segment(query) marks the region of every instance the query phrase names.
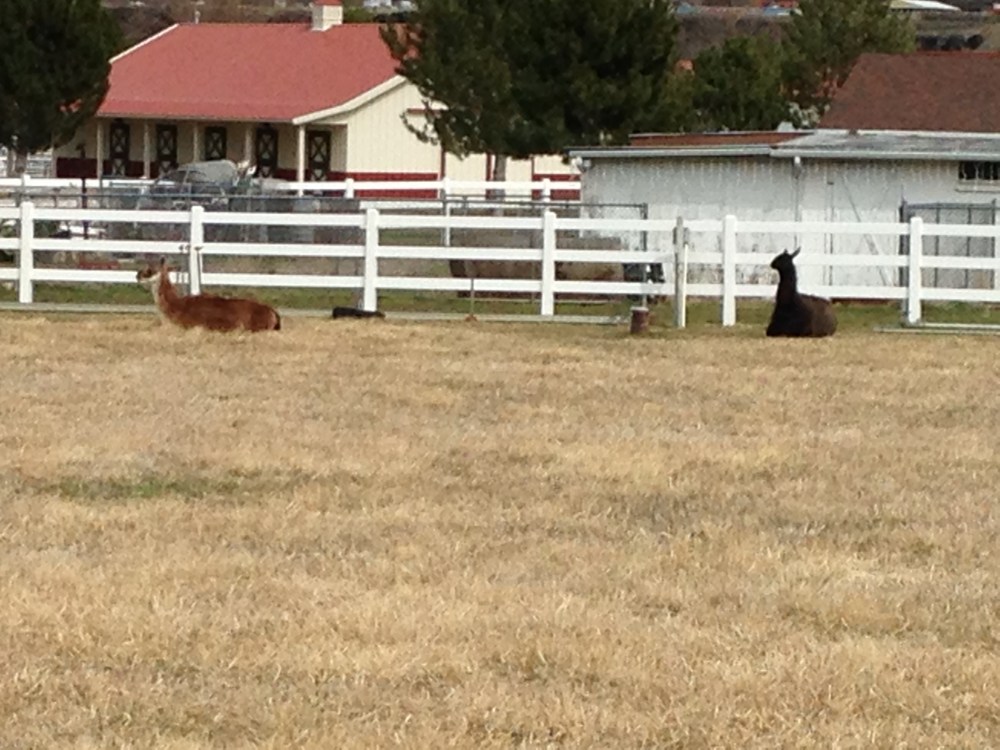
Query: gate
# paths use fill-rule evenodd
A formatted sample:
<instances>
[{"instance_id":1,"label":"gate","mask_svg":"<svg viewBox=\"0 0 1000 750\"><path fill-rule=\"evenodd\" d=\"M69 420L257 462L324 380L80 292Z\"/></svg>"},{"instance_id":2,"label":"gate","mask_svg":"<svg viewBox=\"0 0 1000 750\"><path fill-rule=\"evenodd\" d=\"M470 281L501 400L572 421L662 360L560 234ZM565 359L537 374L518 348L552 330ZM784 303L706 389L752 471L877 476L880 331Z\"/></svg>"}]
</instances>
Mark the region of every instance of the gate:
<instances>
[{"instance_id":1,"label":"gate","mask_svg":"<svg viewBox=\"0 0 1000 750\"><path fill-rule=\"evenodd\" d=\"M905 223L915 216L919 216L927 223L990 225L997 225L997 200L987 203L977 204L943 203L913 204L903 202L900 211L901 221ZM1000 288L1000 276L995 271L968 269L943 269L931 268L922 270L922 284L927 287L944 288L989 289ZM997 243L995 239L986 237L949 237L925 236L923 240L923 255L997 258ZM908 254L907 237L901 237L901 254Z\"/></svg>"}]
</instances>

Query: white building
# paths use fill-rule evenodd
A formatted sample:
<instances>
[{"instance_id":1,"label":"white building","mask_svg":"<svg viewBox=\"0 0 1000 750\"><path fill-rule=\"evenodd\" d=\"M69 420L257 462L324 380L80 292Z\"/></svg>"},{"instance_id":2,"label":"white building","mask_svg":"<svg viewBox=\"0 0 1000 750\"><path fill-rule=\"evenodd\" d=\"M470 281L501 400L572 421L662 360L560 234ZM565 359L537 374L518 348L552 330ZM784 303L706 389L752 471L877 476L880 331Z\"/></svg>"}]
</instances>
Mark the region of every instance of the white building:
<instances>
[{"instance_id":1,"label":"white building","mask_svg":"<svg viewBox=\"0 0 1000 750\"><path fill-rule=\"evenodd\" d=\"M720 218L729 213L746 220L854 221L897 221L912 215L953 223L996 223L996 199L1000 197L1000 55L955 52L863 56L816 131L636 136L627 147L577 149L570 152L582 169L583 198L587 203L634 202L647 204L650 218ZM898 253L906 249L898 239L877 236L845 237L810 235L780 237L740 235L741 251L775 253L787 247L801 246L804 252ZM850 284L883 283L889 271L806 268L802 274L804 283ZM948 254L995 255L993 240L951 241L950 247L927 238L925 252ZM996 280L981 274L965 279L970 286L994 285ZM694 237L693 244L718 243L719 237Z\"/></svg>"}]
</instances>

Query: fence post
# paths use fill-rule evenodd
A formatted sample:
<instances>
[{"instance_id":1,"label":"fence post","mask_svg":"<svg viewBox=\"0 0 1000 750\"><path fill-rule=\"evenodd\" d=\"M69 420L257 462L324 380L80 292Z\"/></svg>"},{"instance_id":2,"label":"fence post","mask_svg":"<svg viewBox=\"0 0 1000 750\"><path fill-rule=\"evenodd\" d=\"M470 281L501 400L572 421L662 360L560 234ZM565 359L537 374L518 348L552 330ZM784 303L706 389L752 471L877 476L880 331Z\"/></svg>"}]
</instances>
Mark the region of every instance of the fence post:
<instances>
[{"instance_id":1,"label":"fence post","mask_svg":"<svg viewBox=\"0 0 1000 750\"><path fill-rule=\"evenodd\" d=\"M446 202L450 196L450 179L447 175L440 177L439 184L439 199Z\"/></svg>"},{"instance_id":2,"label":"fence post","mask_svg":"<svg viewBox=\"0 0 1000 750\"><path fill-rule=\"evenodd\" d=\"M365 214L365 242L362 287L362 310L376 312L378 303L377 292L378 260L379 240L379 213L377 209L369 208Z\"/></svg>"},{"instance_id":3,"label":"fence post","mask_svg":"<svg viewBox=\"0 0 1000 750\"><path fill-rule=\"evenodd\" d=\"M188 275L189 293L193 295L201 294L201 253L204 243L204 207L199 205L192 205L190 212L188 255Z\"/></svg>"},{"instance_id":4,"label":"fence post","mask_svg":"<svg viewBox=\"0 0 1000 750\"><path fill-rule=\"evenodd\" d=\"M723 285L722 314L722 326L728 326L736 325L736 268L735 257L737 249L737 218L732 215L726 215L723 222L723 257L722 261Z\"/></svg>"},{"instance_id":5,"label":"fence post","mask_svg":"<svg viewBox=\"0 0 1000 750\"><path fill-rule=\"evenodd\" d=\"M543 213L543 229L540 312L541 316L554 316L554 311L555 260L556 240L556 213L546 209Z\"/></svg>"},{"instance_id":6,"label":"fence post","mask_svg":"<svg viewBox=\"0 0 1000 750\"><path fill-rule=\"evenodd\" d=\"M683 217L678 217L674 237L674 324L676 328L686 328L687 274L688 270L686 233Z\"/></svg>"},{"instance_id":7,"label":"fence post","mask_svg":"<svg viewBox=\"0 0 1000 750\"><path fill-rule=\"evenodd\" d=\"M355 195L355 182L353 178L347 177L344 181L345 185L344 194L344 199L354 199Z\"/></svg>"},{"instance_id":8,"label":"fence post","mask_svg":"<svg viewBox=\"0 0 1000 750\"><path fill-rule=\"evenodd\" d=\"M551 179L547 177L542 179L542 186L541 197L542 201L547 203L551 201L552 190L551 189Z\"/></svg>"},{"instance_id":9,"label":"fence post","mask_svg":"<svg viewBox=\"0 0 1000 750\"><path fill-rule=\"evenodd\" d=\"M919 323L922 317L921 294L921 280L923 220L920 216L913 216L909 222L909 244L907 283L906 312L905 322L910 325L915 325Z\"/></svg>"},{"instance_id":10,"label":"fence post","mask_svg":"<svg viewBox=\"0 0 1000 750\"><path fill-rule=\"evenodd\" d=\"M33 201L27 200L20 203L19 230L18 276L18 302L22 304L31 304L33 300L33 271L34 209Z\"/></svg>"}]
</instances>

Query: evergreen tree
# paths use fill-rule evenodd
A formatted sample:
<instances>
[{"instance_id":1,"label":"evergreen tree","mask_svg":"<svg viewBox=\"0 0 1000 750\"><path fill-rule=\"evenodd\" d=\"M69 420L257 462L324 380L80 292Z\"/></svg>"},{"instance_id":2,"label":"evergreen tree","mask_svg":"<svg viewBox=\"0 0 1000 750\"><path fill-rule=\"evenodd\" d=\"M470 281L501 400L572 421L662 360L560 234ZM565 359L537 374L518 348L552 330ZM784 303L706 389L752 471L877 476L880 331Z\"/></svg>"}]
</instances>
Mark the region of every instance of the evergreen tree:
<instances>
[{"instance_id":1,"label":"evergreen tree","mask_svg":"<svg viewBox=\"0 0 1000 750\"><path fill-rule=\"evenodd\" d=\"M704 131L733 130L771 130L789 118L789 105L783 94L780 46L766 37L731 37L720 46L704 50L694 61L691 102L697 129Z\"/></svg>"},{"instance_id":2,"label":"evergreen tree","mask_svg":"<svg viewBox=\"0 0 1000 750\"><path fill-rule=\"evenodd\" d=\"M82 124L93 116L106 94L110 69L109 60L119 46L119 29L98 0L0 0L0 144L11 148L21 160L28 154L65 144Z\"/></svg>"},{"instance_id":3,"label":"evergreen tree","mask_svg":"<svg viewBox=\"0 0 1000 750\"><path fill-rule=\"evenodd\" d=\"M671 0L421 0L417 11L405 25L384 27L382 35L399 64L400 73L417 86L424 100L424 122L408 124L422 138L440 143L450 152L461 155L478 152L517 157L560 152L568 146L624 142L629 133L670 126L666 94L673 61L676 27Z\"/></svg>"},{"instance_id":4,"label":"evergreen tree","mask_svg":"<svg viewBox=\"0 0 1000 750\"><path fill-rule=\"evenodd\" d=\"M803 0L786 27L783 43L785 63L784 77L787 95L798 107L806 121L815 122L828 107L834 93L844 82L857 59L863 52L905 52L914 48L915 32L907 19L891 11L886 0Z\"/></svg>"}]
</instances>

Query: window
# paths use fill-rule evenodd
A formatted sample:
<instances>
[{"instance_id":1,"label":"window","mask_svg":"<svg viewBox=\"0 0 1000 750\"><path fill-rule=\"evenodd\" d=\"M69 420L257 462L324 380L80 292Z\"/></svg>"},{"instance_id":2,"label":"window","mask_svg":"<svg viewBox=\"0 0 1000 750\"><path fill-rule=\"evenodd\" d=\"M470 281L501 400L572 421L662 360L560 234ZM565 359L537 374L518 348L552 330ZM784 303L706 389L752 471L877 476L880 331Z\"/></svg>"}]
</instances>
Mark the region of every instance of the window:
<instances>
[{"instance_id":1,"label":"window","mask_svg":"<svg viewBox=\"0 0 1000 750\"><path fill-rule=\"evenodd\" d=\"M1000 182L1000 162L995 162L983 161L979 162L969 161L964 161L959 163L959 180L965 182L975 181L984 182Z\"/></svg>"},{"instance_id":2,"label":"window","mask_svg":"<svg viewBox=\"0 0 1000 750\"><path fill-rule=\"evenodd\" d=\"M327 179L330 162L330 154L331 140L329 131L307 131L308 154L306 179L313 181L323 181Z\"/></svg>"},{"instance_id":3,"label":"window","mask_svg":"<svg viewBox=\"0 0 1000 750\"><path fill-rule=\"evenodd\" d=\"M227 131L225 127L215 126L205 127L204 158L206 161L219 160L224 160L227 155Z\"/></svg>"}]
</instances>

